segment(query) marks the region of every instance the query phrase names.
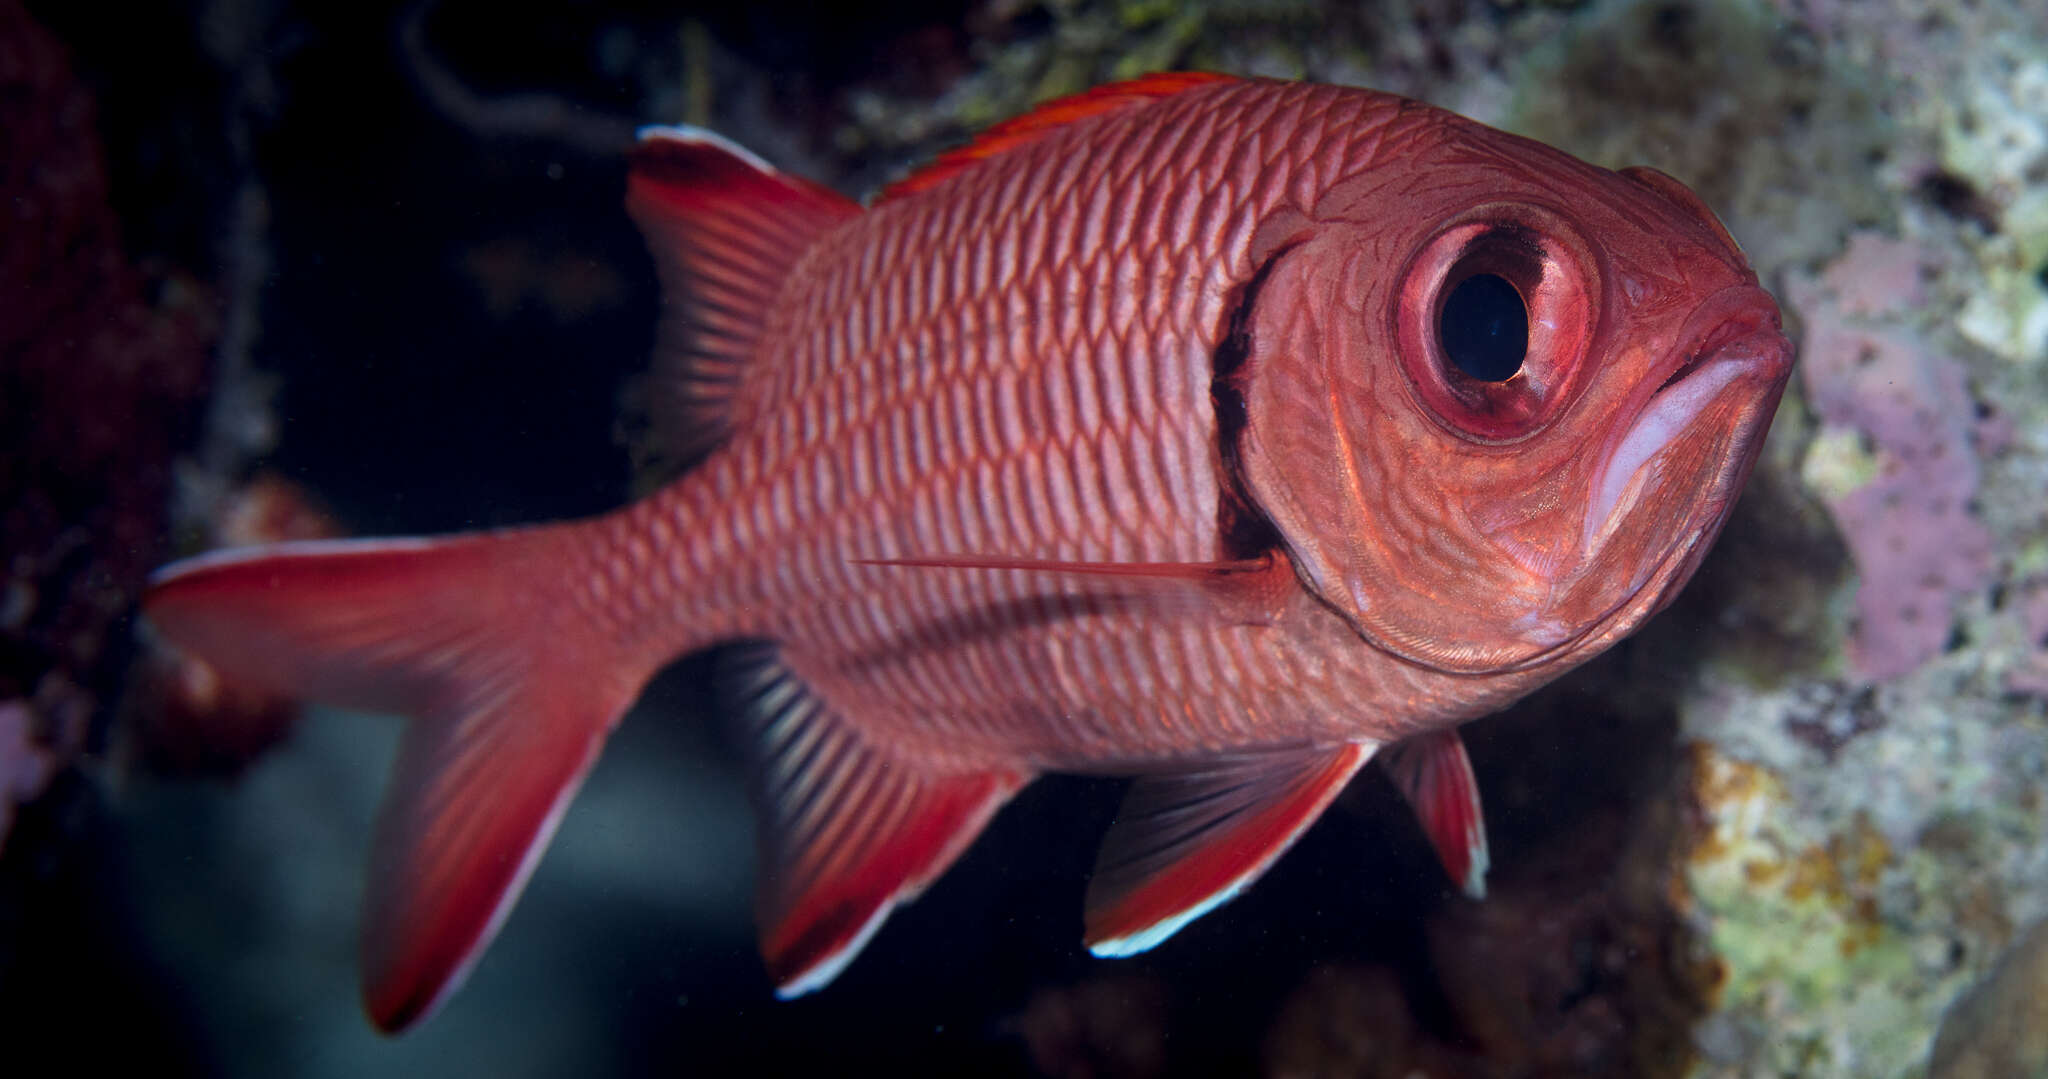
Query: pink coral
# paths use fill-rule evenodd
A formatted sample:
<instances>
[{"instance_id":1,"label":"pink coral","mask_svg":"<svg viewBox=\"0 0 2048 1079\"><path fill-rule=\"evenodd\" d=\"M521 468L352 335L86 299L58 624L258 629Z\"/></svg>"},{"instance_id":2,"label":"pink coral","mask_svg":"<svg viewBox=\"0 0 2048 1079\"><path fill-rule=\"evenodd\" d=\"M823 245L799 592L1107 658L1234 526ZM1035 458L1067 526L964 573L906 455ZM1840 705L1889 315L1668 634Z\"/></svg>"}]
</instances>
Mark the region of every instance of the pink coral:
<instances>
[{"instance_id":1,"label":"pink coral","mask_svg":"<svg viewBox=\"0 0 2048 1079\"><path fill-rule=\"evenodd\" d=\"M1801 364L1807 398L1824 423L1856 431L1878 461L1875 479L1826 501L1853 555L1861 580L1849 648L1850 663L1862 676L1878 681L1903 675L1940 652L1948 638L1958 598L1987 586L1992 572L1992 538L1971 509L1980 479L1975 443L1975 408L1958 362L1932 348L1897 315L1917 301L1925 255L1908 244L1862 234L1819 280L1796 286L1791 293L1807 324Z\"/></svg>"}]
</instances>

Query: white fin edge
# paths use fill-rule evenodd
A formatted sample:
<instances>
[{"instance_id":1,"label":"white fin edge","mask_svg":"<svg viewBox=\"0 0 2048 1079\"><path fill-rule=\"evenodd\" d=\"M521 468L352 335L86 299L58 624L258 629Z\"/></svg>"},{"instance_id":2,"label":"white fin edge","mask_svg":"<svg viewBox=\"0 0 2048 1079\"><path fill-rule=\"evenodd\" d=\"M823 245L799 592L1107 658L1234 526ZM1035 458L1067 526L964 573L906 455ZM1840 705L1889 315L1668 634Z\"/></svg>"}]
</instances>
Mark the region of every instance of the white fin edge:
<instances>
[{"instance_id":1,"label":"white fin edge","mask_svg":"<svg viewBox=\"0 0 2048 1079\"><path fill-rule=\"evenodd\" d=\"M795 978L775 988L777 1000L790 1000L818 991L833 981L855 957L859 955L898 904L893 898L877 908L868 920L844 947L826 956Z\"/></svg>"},{"instance_id":2,"label":"white fin edge","mask_svg":"<svg viewBox=\"0 0 2048 1079\"><path fill-rule=\"evenodd\" d=\"M1202 900L1136 932L1099 941L1089 946L1090 954L1100 958L1125 958L1145 952L1159 945L1190 923L1238 896L1253 882L1257 880L1321 818L1321 811L1308 815L1289 832L1284 840L1270 847L1266 855ZM1346 784L1381 748L1375 744L1365 744L1363 755L1347 775ZM1331 799L1343 788L1340 784Z\"/></svg>"},{"instance_id":3,"label":"white fin edge","mask_svg":"<svg viewBox=\"0 0 2048 1079\"><path fill-rule=\"evenodd\" d=\"M465 983L513 910L557 831L569 807L596 758L594 753L582 771L563 787L524 854L507 887L501 894L481 933L441 986L408 1024L409 1028L416 1027L432 1018Z\"/></svg>"},{"instance_id":4,"label":"white fin edge","mask_svg":"<svg viewBox=\"0 0 2048 1079\"><path fill-rule=\"evenodd\" d=\"M760 172L771 175L780 175L780 171L749 149L713 131L687 124L673 125L647 125L636 129L636 141L643 142L668 141L710 145L739 159Z\"/></svg>"},{"instance_id":5,"label":"white fin edge","mask_svg":"<svg viewBox=\"0 0 2048 1079\"><path fill-rule=\"evenodd\" d=\"M1099 958L1125 958L1145 952L1162 943L1188 924L1236 897L1277 859L1277 855L1260 863L1199 903L1145 929L1127 936L1101 941L1089 946L1090 953ZM1299 836L1305 826L1290 835L1289 844Z\"/></svg>"}]
</instances>

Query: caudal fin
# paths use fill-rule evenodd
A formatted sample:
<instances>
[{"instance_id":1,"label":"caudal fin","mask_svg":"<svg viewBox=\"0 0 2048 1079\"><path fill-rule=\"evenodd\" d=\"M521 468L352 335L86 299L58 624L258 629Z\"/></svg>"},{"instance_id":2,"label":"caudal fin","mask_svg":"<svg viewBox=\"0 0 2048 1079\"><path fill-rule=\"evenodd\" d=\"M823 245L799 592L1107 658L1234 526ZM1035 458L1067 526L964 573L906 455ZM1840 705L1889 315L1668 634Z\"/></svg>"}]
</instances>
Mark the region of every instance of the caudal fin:
<instances>
[{"instance_id":1,"label":"caudal fin","mask_svg":"<svg viewBox=\"0 0 2048 1079\"><path fill-rule=\"evenodd\" d=\"M608 733L653 668L618 647L601 610L575 593L579 524L428 540L308 542L221 553L181 562L160 571L144 600L145 615L162 634L239 682L310 700L411 716L374 840L362 942L365 1006L380 1028L395 1032L426 1016L457 986L507 914Z\"/></svg>"}]
</instances>

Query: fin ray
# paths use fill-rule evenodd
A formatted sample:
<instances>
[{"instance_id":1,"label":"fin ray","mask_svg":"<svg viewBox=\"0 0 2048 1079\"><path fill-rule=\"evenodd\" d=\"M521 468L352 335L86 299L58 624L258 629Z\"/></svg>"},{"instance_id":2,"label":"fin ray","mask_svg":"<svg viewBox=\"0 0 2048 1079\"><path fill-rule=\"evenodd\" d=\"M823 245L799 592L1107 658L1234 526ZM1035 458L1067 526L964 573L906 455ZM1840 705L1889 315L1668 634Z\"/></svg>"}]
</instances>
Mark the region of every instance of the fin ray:
<instances>
[{"instance_id":1,"label":"fin ray","mask_svg":"<svg viewBox=\"0 0 2048 1079\"><path fill-rule=\"evenodd\" d=\"M238 681L290 696L411 717L373 839L362 947L365 1007L380 1028L395 1032L427 1016L455 989L505 919L608 733L653 667L623 656L573 605L550 595L580 526L571 525L425 540L304 542L204 556L160 570L144 600L144 612L158 631Z\"/></svg>"},{"instance_id":2,"label":"fin ray","mask_svg":"<svg viewBox=\"0 0 2048 1079\"><path fill-rule=\"evenodd\" d=\"M820 185L778 172L757 156L714 133L694 127L645 127L631 156L626 208L642 230L661 277L664 309L645 409L657 440L656 452L680 464L696 459L730 431L734 398L762 328L772 321L774 302L791 269L820 234L861 212L858 204Z\"/></svg>"},{"instance_id":3,"label":"fin ray","mask_svg":"<svg viewBox=\"0 0 2048 1079\"><path fill-rule=\"evenodd\" d=\"M1448 876L1471 898L1484 899L1489 854L1479 790L1464 743L1455 728L1422 734L1392 745L1382 753L1383 762L1394 783L1410 803Z\"/></svg>"},{"instance_id":4,"label":"fin ray","mask_svg":"<svg viewBox=\"0 0 2048 1079\"><path fill-rule=\"evenodd\" d=\"M1086 899L1086 942L1096 956L1121 957L1148 950L1195 918L1234 896L1258 877L1313 823L1376 749L1371 743L1354 743L1338 746L1237 754L1199 768L1139 777L1104 842Z\"/></svg>"},{"instance_id":5,"label":"fin ray","mask_svg":"<svg viewBox=\"0 0 2048 1079\"><path fill-rule=\"evenodd\" d=\"M826 985L860 950L895 906L914 898L955 860L995 813L1032 775L1016 766L938 773L863 740L854 724L803 683L770 645L735 651L730 668L753 735L761 850L757 905L762 951L781 998L799 996Z\"/></svg>"}]
</instances>

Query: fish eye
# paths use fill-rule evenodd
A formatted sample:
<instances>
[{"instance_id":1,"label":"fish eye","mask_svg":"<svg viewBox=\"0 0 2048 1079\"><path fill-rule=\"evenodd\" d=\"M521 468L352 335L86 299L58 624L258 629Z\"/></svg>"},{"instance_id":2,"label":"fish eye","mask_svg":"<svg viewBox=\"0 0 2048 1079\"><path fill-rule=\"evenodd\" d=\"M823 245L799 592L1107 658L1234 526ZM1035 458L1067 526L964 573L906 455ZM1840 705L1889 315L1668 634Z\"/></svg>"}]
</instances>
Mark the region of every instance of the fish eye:
<instances>
[{"instance_id":1,"label":"fish eye","mask_svg":"<svg viewBox=\"0 0 2048 1079\"><path fill-rule=\"evenodd\" d=\"M1519 291L1506 278L1494 273L1477 273L1456 284L1447 292L1438 319L1438 339L1446 357L1463 375L1484 382L1506 382L1521 370L1528 343L1528 313Z\"/></svg>"},{"instance_id":2,"label":"fish eye","mask_svg":"<svg viewBox=\"0 0 2048 1079\"><path fill-rule=\"evenodd\" d=\"M1462 439L1494 444L1517 442L1549 424L1583 384L1591 327L1597 324L1598 269L1582 239L1561 213L1531 204L1495 203L1461 214L1426 241L1404 270L1395 317L1399 357L1420 405L1437 423Z\"/></svg>"}]
</instances>

